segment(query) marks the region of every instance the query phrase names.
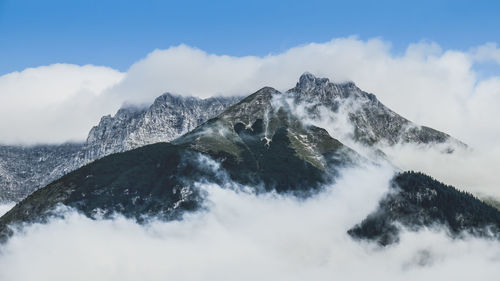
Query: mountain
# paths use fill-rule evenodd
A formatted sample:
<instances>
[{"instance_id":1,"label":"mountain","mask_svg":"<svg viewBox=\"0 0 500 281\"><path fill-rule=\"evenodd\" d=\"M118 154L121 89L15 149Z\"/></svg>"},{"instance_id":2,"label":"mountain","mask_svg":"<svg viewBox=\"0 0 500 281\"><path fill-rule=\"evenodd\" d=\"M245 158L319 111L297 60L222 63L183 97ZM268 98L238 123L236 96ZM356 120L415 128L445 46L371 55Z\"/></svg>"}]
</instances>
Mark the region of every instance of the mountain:
<instances>
[{"instance_id":1,"label":"mountain","mask_svg":"<svg viewBox=\"0 0 500 281\"><path fill-rule=\"evenodd\" d=\"M383 106L375 97L360 90L351 83L336 84L306 73L292 90L282 93L270 87L265 87L224 110L218 115L169 143L158 143L107 156L74 171L33 193L0 218L0 231L5 239L9 232L7 225L18 222L43 221L60 204L72 207L91 217L107 217L116 212L143 221L152 216L168 219L178 219L184 212L204 208L203 191L198 188L198 183L216 183L227 188L251 188L256 192L274 191L306 197L319 191L324 184L335 181L339 169L368 160L321 128L305 121L296 111L296 105L305 105L306 113L314 117L322 106L335 113L344 105L344 101L358 101L359 105L353 113L352 125L359 130L359 141L374 146L380 142L440 143L452 139L448 135L434 130L419 127ZM397 242L398 231L395 222L414 229L436 224L449 226L456 235L464 231L488 237L497 237L500 229L500 212L474 197L438 182L423 174L409 172L397 174L392 181L394 191L381 201L378 210L350 230L348 234L359 239L370 239L384 245ZM395 126L387 123L388 128L382 128L385 122L396 122ZM371 133L377 137L365 141ZM140 116L136 112L126 116ZM363 120L369 117L377 120Z\"/></svg>"},{"instance_id":2,"label":"mountain","mask_svg":"<svg viewBox=\"0 0 500 281\"><path fill-rule=\"evenodd\" d=\"M146 215L155 215L169 219L184 211L200 208L203 196L195 187L195 182L213 182L223 184L230 182L254 187L258 193L273 190L305 196L319 189L323 183L331 180L338 168L355 163L359 155L333 138L324 129L303 124L283 108L275 109L270 101L281 93L271 88L264 88L225 110L221 114L170 143L159 143L145 146L129 151L110 155L89 164L34 192L18 204L0 219L0 227L14 222L43 220L59 203L73 207L90 216L95 214L108 215L117 212L140 220Z\"/></svg>"},{"instance_id":3,"label":"mountain","mask_svg":"<svg viewBox=\"0 0 500 281\"><path fill-rule=\"evenodd\" d=\"M169 141L180 135L189 131L210 118L215 116L228 106L238 101L239 97L219 97L204 99L180 96L167 93L158 97L150 107L124 106L113 117L104 115L98 125L90 130L86 142L82 144L45 145L29 146L0 146L0 201L19 201L37 189L86 164L110 154L125 151L145 145L163 141Z\"/></svg>"},{"instance_id":4,"label":"mountain","mask_svg":"<svg viewBox=\"0 0 500 281\"><path fill-rule=\"evenodd\" d=\"M169 219L175 218L183 212L199 208L202 204L202 194L195 187L196 182L205 181L223 184L226 180L225 175L242 184L260 183L264 190L276 189L282 192L309 192L313 186L319 187L324 175L321 169L296 155L296 150L290 147L287 122L275 130L269 144L263 137L262 121L256 121L250 130L241 127L241 123L235 124L228 133L227 138L203 147L205 153L192 149L200 143L183 140L181 145L162 143L150 145L130 151L110 155L85 166L36 191L20 202L0 219L0 223L4 236L8 231L5 226L14 222L26 222L43 220L59 203L76 208L89 216L98 214L106 216L116 212L141 220L144 216L153 215ZM341 145L331 138L320 134L321 142L311 142L325 145L325 153L330 152L334 153ZM217 129L218 123L210 120L204 127L209 131L207 138L211 139L212 130ZM218 161L209 160L202 161L205 156L210 156ZM213 168L214 165L223 167L223 172ZM316 136L312 127L309 136ZM290 176L289 170L294 169L294 175ZM227 145L230 149L217 149Z\"/></svg>"},{"instance_id":5,"label":"mountain","mask_svg":"<svg viewBox=\"0 0 500 281\"><path fill-rule=\"evenodd\" d=\"M228 108L215 118L210 120L171 143L207 154L220 161L222 167L228 171L232 179L244 184L256 185L263 182L265 190L290 191L296 191L313 188L323 181L325 172L332 172L341 165L352 163L359 157L355 152L330 136L326 130L303 123L283 107L277 108L272 105L273 99L283 94L272 88L266 87ZM289 170L296 170L295 174L290 174Z\"/></svg>"}]
</instances>

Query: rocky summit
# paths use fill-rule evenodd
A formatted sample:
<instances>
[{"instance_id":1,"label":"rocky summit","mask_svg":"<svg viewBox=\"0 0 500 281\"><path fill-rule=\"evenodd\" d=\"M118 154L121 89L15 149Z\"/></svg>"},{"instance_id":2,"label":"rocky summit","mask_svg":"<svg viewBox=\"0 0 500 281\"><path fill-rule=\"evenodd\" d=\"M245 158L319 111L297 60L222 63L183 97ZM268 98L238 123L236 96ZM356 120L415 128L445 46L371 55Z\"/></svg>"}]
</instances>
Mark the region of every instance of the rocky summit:
<instances>
[{"instance_id":1,"label":"rocky summit","mask_svg":"<svg viewBox=\"0 0 500 281\"><path fill-rule=\"evenodd\" d=\"M450 141L464 147L466 145L444 133L424 126L417 125L396 113L380 102L374 94L365 92L358 88L353 82L335 83L330 82L328 78L318 78L309 73L305 73L300 78L295 87L287 92L293 99L295 103L304 104L311 114L318 116L320 108L325 108L329 111L335 113L342 113L352 127L351 128L350 137L354 140L366 145L393 145L399 143L410 143L423 144L442 143Z\"/></svg>"}]
</instances>

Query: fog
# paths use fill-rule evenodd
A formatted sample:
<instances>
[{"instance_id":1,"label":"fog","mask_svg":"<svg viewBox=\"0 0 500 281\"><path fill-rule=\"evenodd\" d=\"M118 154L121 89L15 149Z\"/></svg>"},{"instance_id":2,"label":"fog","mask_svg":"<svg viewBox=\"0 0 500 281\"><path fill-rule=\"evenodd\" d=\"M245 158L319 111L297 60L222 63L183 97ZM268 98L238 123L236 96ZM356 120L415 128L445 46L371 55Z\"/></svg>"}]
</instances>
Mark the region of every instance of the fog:
<instances>
[{"instance_id":1,"label":"fog","mask_svg":"<svg viewBox=\"0 0 500 281\"><path fill-rule=\"evenodd\" d=\"M198 186L207 192L206 202L207 210L186 215L182 221L164 222L156 219L144 226L119 216L105 220L93 220L64 207L59 210L66 218L52 219L47 225L33 224L19 232L0 248L0 280L240 280L444 280L495 280L500 272L500 244L474 238L451 240L442 229L425 229L417 233L403 231L400 244L382 248L372 243L355 241L345 232L375 209L378 201L388 190L388 184L394 172L391 167L371 165L344 170L336 184L326 186L323 192L306 200L295 197L270 193L257 195L247 192L206 184Z\"/></svg>"}]
</instances>

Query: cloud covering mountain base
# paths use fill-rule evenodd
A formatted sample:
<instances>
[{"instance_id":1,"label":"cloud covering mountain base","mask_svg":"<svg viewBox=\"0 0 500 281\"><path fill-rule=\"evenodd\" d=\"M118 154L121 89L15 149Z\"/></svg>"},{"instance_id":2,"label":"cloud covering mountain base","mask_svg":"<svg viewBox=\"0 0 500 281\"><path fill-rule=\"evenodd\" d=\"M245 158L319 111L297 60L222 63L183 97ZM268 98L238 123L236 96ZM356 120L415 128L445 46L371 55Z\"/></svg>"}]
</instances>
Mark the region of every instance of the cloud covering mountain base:
<instances>
[{"instance_id":1,"label":"cloud covering mountain base","mask_svg":"<svg viewBox=\"0 0 500 281\"><path fill-rule=\"evenodd\" d=\"M404 231L399 244L383 248L371 243L354 240L345 232L375 209L379 200L389 189L388 184L394 172L391 168L382 166L365 166L345 170L335 184L325 187L324 191L308 199L270 193L257 195L209 184L200 185L207 193L207 210L185 215L184 220L167 222L154 220L144 226L120 216L105 220L93 220L68 209L59 210L65 217L52 219L48 224L33 224L19 232L0 248L0 280L6 280L248 280L404 280L439 280L444 278L455 280L494 280L500 273L500 247L499 243L469 237L462 240L451 240L443 228L427 229L417 232Z\"/></svg>"}]
</instances>

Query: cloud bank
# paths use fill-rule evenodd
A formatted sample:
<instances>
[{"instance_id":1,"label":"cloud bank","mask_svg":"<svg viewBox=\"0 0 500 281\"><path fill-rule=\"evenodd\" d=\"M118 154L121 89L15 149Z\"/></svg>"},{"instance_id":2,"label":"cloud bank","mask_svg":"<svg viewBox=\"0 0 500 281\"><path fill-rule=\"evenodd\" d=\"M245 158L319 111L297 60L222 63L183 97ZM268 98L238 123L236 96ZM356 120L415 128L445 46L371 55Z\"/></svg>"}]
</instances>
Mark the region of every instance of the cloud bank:
<instances>
[{"instance_id":1,"label":"cloud bank","mask_svg":"<svg viewBox=\"0 0 500 281\"><path fill-rule=\"evenodd\" d=\"M124 74L106 67L99 67L90 65L80 66L68 64L56 64L52 65L26 69L20 72L9 73L0 77L0 143L16 144L51 143L80 140L84 139L90 128L89 125L98 121L103 112L110 111L109 107L102 108L97 102L101 93L107 88L117 83L123 79Z\"/></svg>"},{"instance_id":2,"label":"cloud bank","mask_svg":"<svg viewBox=\"0 0 500 281\"><path fill-rule=\"evenodd\" d=\"M184 45L154 51L141 60L133 64L125 74L105 67L58 64L29 69L19 72L7 74L0 77L0 143L55 143L71 140L84 140L87 132L104 114L113 114L124 102L139 103L150 103L157 96L165 92L202 97L218 95L247 95L264 86L270 86L283 90L293 87L300 75L305 71L337 81L351 80L364 90L375 93L384 104L411 120L449 133L474 146L493 145L500 134L496 105L500 104L500 76L480 77L474 67L477 62L487 62L499 63L499 49L492 43L474 47L467 51L443 50L435 43L418 43L410 45L403 54L393 54L390 43L381 39L361 40L352 37L334 39L325 43L312 43L292 48L282 53L258 57L253 56L239 57L210 54L198 49Z\"/></svg>"},{"instance_id":3,"label":"cloud bank","mask_svg":"<svg viewBox=\"0 0 500 281\"><path fill-rule=\"evenodd\" d=\"M370 280L495 280L499 273L500 247L498 243L470 237L464 240L450 240L441 229L426 229L419 232L404 232L399 244L382 249L373 244L354 241L345 232L376 208L379 199L388 189L388 183L393 174L392 168L370 166L345 170L336 185L326 187L324 192L306 200L273 194L256 195L212 185L201 186L208 194L209 210L188 215L181 221L168 222L156 221L144 226L121 217L110 220L91 220L72 211L66 211L66 219L55 219L45 225L31 225L0 248L0 279L9 281L40 280L147 280Z\"/></svg>"}]
</instances>

